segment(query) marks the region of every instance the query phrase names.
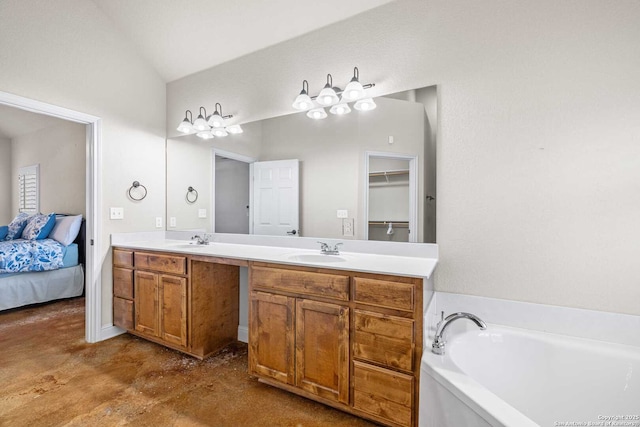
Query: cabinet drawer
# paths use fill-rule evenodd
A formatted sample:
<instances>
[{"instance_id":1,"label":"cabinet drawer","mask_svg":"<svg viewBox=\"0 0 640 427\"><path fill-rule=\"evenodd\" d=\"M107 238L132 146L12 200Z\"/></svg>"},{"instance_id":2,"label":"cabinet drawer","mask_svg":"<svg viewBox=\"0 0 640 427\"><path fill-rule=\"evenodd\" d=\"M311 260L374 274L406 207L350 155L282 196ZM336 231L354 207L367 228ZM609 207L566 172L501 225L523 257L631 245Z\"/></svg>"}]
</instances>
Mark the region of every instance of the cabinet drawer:
<instances>
[{"instance_id":1,"label":"cabinet drawer","mask_svg":"<svg viewBox=\"0 0 640 427\"><path fill-rule=\"evenodd\" d=\"M133 267L133 251L129 251L117 249L113 249L113 265L121 267Z\"/></svg>"},{"instance_id":2,"label":"cabinet drawer","mask_svg":"<svg viewBox=\"0 0 640 427\"><path fill-rule=\"evenodd\" d=\"M357 302L382 307L407 311L413 311L415 304L415 285L410 283L397 282L385 280L373 279L358 277L354 277L354 300Z\"/></svg>"},{"instance_id":3,"label":"cabinet drawer","mask_svg":"<svg viewBox=\"0 0 640 427\"><path fill-rule=\"evenodd\" d=\"M114 267L113 270L113 292L114 296L129 299L133 299L134 295L133 274L133 270L128 268Z\"/></svg>"},{"instance_id":4,"label":"cabinet drawer","mask_svg":"<svg viewBox=\"0 0 640 427\"><path fill-rule=\"evenodd\" d=\"M355 310L354 333L354 357L366 360L405 371L412 372L413 368L414 338L414 320L407 319L359 310Z\"/></svg>"},{"instance_id":5,"label":"cabinet drawer","mask_svg":"<svg viewBox=\"0 0 640 427\"><path fill-rule=\"evenodd\" d=\"M354 408L390 421L403 426L410 426L412 423L413 377L381 368L354 361L354 392L353 397Z\"/></svg>"},{"instance_id":6,"label":"cabinet drawer","mask_svg":"<svg viewBox=\"0 0 640 427\"><path fill-rule=\"evenodd\" d=\"M124 329L131 330L134 328L134 306L132 300L125 299L117 297L113 297L113 321L114 325L120 327Z\"/></svg>"},{"instance_id":7,"label":"cabinet drawer","mask_svg":"<svg viewBox=\"0 0 640 427\"><path fill-rule=\"evenodd\" d=\"M186 274L186 257L175 256L171 255L164 255L152 253L136 252L135 251L134 258L136 268L147 269L162 272L177 274Z\"/></svg>"},{"instance_id":8,"label":"cabinet drawer","mask_svg":"<svg viewBox=\"0 0 640 427\"><path fill-rule=\"evenodd\" d=\"M251 272L251 283L254 288L261 288L274 289L288 292L332 298L347 301L349 298L349 276L345 275L339 275L292 270L257 266L253 266Z\"/></svg>"}]
</instances>

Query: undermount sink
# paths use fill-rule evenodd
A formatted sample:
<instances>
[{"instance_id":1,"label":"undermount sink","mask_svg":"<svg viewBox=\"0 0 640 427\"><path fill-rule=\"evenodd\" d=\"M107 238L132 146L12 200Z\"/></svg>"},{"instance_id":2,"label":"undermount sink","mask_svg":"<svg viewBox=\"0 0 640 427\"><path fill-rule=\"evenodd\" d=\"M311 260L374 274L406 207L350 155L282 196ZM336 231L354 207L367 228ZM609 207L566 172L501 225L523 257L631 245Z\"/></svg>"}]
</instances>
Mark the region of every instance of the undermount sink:
<instances>
[{"instance_id":1,"label":"undermount sink","mask_svg":"<svg viewBox=\"0 0 640 427\"><path fill-rule=\"evenodd\" d=\"M346 259L338 255L309 254L294 254L287 257L290 261L308 262L321 263L326 263L345 262Z\"/></svg>"},{"instance_id":2,"label":"undermount sink","mask_svg":"<svg viewBox=\"0 0 640 427\"><path fill-rule=\"evenodd\" d=\"M205 247L208 245L201 245L194 243L185 243L183 244L171 244L170 247L177 248L187 248L191 249L192 248Z\"/></svg>"}]
</instances>

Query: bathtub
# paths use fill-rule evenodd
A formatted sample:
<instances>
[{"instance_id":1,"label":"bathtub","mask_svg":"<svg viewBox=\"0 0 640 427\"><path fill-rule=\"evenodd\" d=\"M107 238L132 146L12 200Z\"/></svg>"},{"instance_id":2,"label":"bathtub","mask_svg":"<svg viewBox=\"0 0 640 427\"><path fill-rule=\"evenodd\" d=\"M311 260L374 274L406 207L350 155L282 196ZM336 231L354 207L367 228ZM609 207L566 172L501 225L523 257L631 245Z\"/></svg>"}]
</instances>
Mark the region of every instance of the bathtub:
<instances>
[{"instance_id":1,"label":"bathtub","mask_svg":"<svg viewBox=\"0 0 640 427\"><path fill-rule=\"evenodd\" d=\"M520 427L535 426L617 426L640 427L640 348L489 324L486 330L469 330L459 333L447 334L446 354L441 357L430 352L430 343L424 351L421 367L420 400L420 414L419 423L421 427L455 427L498 426Z\"/></svg>"}]
</instances>

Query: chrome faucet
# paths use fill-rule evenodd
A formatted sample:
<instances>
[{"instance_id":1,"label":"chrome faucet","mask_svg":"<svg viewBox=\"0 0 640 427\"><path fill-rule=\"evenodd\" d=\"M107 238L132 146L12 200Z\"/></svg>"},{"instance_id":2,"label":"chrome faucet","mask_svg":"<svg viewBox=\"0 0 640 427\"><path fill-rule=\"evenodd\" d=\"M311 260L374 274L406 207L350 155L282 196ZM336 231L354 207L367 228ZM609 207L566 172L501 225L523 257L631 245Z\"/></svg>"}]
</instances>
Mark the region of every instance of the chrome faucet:
<instances>
[{"instance_id":1,"label":"chrome faucet","mask_svg":"<svg viewBox=\"0 0 640 427\"><path fill-rule=\"evenodd\" d=\"M446 342L444 339L444 333L447 326L457 319L465 318L471 320L482 330L486 329L486 323L473 314L463 312L459 312L451 314L442 320L444 316L444 312L441 312L441 321L437 324L437 328L434 340L432 344L432 352L439 355L445 354L445 346Z\"/></svg>"},{"instance_id":2,"label":"chrome faucet","mask_svg":"<svg viewBox=\"0 0 640 427\"><path fill-rule=\"evenodd\" d=\"M343 243L339 243L335 244L333 248L328 244L327 243L318 241L318 242L321 246L320 251L321 249L321 254L330 255L339 255L339 251L338 246L343 245Z\"/></svg>"},{"instance_id":3,"label":"chrome faucet","mask_svg":"<svg viewBox=\"0 0 640 427\"><path fill-rule=\"evenodd\" d=\"M196 240L196 244L201 245L208 245L210 236L208 234L204 233L202 237L200 235L196 235L191 238L191 240Z\"/></svg>"}]
</instances>

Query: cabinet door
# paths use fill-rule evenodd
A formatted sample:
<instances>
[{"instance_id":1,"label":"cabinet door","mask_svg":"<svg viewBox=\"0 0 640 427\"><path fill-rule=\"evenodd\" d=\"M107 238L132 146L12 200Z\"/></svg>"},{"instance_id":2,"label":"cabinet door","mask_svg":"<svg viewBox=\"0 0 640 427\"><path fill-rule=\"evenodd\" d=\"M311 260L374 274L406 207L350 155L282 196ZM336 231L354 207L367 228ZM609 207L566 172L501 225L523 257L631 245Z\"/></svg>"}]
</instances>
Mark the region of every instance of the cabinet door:
<instances>
[{"instance_id":1,"label":"cabinet door","mask_svg":"<svg viewBox=\"0 0 640 427\"><path fill-rule=\"evenodd\" d=\"M297 299L296 304L296 385L305 390L325 398L348 404L349 396L349 308L344 306L301 299Z\"/></svg>"},{"instance_id":2,"label":"cabinet door","mask_svg":"<svg viewBox=\"0 0 640 427\"><path fill-rule=\"evenodd\" d=\"M187 278L165 275L160 275L160 326L161 338L167 342L185 347L187 344Z\"/></svg>"},{"instance_id":3,"label":"cabinet door","mask_svg":"<svg viewBox=\"0 0 640 427\"><path fill-rule=\"evenodd\" d=\"M263 375L287 384L294 385L294 341L295 337L294 316L295 298L255 291L250 294L249 363L250 373Z\"/></svg>"},{"instance_id":4,"label":"cabinet door","mask_svg":"<svg viewBox=\"0 0 640 427\"><path fill-rule=\"evenodd\" d=\"M152 336L159 337L159 279L159 275L154 273L142 271L135 271L134 281L135 285L135 330Z\"/></svg>"}]
</instances>

